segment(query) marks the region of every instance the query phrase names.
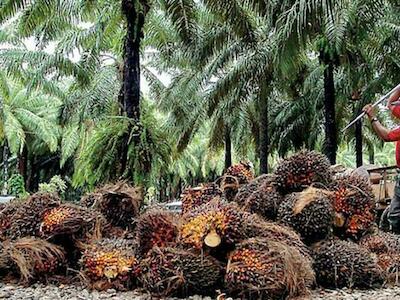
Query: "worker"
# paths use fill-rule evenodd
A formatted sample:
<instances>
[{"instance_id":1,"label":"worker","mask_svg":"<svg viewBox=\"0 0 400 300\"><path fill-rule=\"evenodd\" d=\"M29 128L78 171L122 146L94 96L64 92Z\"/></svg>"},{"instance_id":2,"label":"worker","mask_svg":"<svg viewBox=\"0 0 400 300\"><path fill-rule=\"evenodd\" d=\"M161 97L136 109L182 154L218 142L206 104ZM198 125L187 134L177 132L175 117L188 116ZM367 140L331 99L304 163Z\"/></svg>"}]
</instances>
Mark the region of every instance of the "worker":
<instances>
[{"instance_id":1,"label":"worker","mask_svg":"<svg viewBox=\"0 0 400 300\"><path fill-rule=\"evenodd\" d=\"M380 122L376 116L376 112L374 108L371 104L367 104L363 109L370 121L372 127L376 134L385 142L396 142L396 164L400 169L400 126L392 130L387 128ZM392 233L400 234L400 178L399 176L396 182L394 193L394 195L389 208L388 219ZM400 100L400 89L396 90L398 91L393 92L388 101L388 108L396 118L400 118L400 105L394 103Z\"/></svg>"}]
</instances>

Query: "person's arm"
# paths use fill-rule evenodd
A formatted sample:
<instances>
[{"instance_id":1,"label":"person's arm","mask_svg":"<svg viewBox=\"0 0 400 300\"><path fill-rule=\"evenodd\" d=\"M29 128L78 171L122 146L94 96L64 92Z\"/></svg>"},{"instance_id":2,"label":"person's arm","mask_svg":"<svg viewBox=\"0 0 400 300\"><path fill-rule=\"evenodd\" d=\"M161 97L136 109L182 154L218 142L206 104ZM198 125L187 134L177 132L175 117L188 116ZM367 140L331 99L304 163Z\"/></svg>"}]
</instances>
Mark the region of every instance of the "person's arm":
<instances>
[{"instance_id":1,"label":"person's arm","mask_svg":"<svg viewBox=\"0 0 400 300\"><path fill-rule=\"evenodd\" d=\"M371 119L370 118L372 127L375 132L383 141L388 142L392 141L390 138L389 134L391 131L382 125L379 120L375 118L376 119Z\"/></svg>"},{"instance_id":2,"label":"person's arm","mask_svg":"<svg viewBox=\"0 0 400 300\"><path fill-rule=\"evenodd\" d=\"M399 100L400 96L400 90L396 90L396 91L392 93L392 94L388 100L388 107L392 113L395 117L400 118L400 107L397 103L397 105L393 105L393 103Z\"/></svg>"},{"instance_id":3,"label":"person's arm","mask_svg":"<svg viewBox=\"0 0 400 300\"><path fill-rule=\"evenodd\" d=\"M392 103L395 102L399 100L400 96L400 90L396 90L396 91L392 93L388 100L388 108L391 110L397 106L392 105L394 104Z\"/></svg>"},{"instance_id":4,"label":"person's arm","mask_svg":"<svg viewBox=\"0 0 400 300\"><path fill-rule=\"evenodd\" d=\"M374 109L371 104L369 104L365 106L363 110L366 114L371 122L372 127L375 132L383 141L387 142L392 141L390 134L391 130L390 130L383 126L380 122L376 117L376 115Z\"/></svg>"}]
</instances>

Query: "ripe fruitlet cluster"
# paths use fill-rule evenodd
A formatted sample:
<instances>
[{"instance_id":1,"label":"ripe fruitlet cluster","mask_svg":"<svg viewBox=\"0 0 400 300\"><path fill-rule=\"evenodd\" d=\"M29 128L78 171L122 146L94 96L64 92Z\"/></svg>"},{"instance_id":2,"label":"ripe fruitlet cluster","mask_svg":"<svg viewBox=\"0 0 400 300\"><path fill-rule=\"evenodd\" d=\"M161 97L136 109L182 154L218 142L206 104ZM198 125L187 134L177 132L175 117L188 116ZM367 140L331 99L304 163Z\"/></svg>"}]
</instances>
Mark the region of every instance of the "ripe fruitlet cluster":
<instances>
[{"instance_id":1,"label":"ripe fruitlet cluster","mask_svg":"<svg viewBox=\"0 0 400 300\"><path fill-rule=\"evenodd\" d=\"M58 207L48 211L44 214L43 220L41 226L41 232L45 233L45 234L54 232L56 229L61 224L67 219L73 216L76 212L72 207L68 207L62 206L63 207Z\"/></svg>"},{"instance_id":2,"label":"ripe fruitlet cluster","mask_svg":"<svg viewBox=\"0 0 400 300\"><path fill-rule=\"evenodd\" d=\"M138 219L137 224L136 233L137 231L137 240L139 248L140 254L143 255L147 252L154 247L164 247L169 246L176 243L177 233L178 232L177 225L177 221L175 216L172 212L157 209L151 210L145 213Z\"/></svg>"},{"instance_id":3,"label":"ripe fruitlet cluster","mask_svg":"<svg viewBox=\"0 0 400 300\"><path fill-rule=\"evenodd\" d=\"M132 248L132 244L125 240L117 239L104 239L92 245L85 251L81 260L82 268L86 276L95 284L96 281L106 280L110 282L117 282L125 287L129 286L134 278L139 272L138 261Z\"/></svg>"},{"instance_id":4,"label":"ripe fruitlet cluster","mask_svg":"<svg viewBox=\"0 0 400 300\"><path fill-rule=\"evenodd\" d=\"M315 246L313 255L314 261L314 268L316 275L317 283L326 288L341 288L345 287L360 288L367 288L378 282L382 282L382 273L373 254L367 250L352 242L337 240L329 240Z\"/></svg>"},{"instance_id":5,"label":"ripe fruitlet cluster","mask_svg":"<svg viewBox=\"0 0 400 300\"><path fill-rule=\"evenodd\" d=\"M330 196L324 192L326 191L310 188L300 193L293 193L287 196L280 206L278 214L278 218L282 223L291 227L299 233L306 244L310 244L324 239L332 232L334 216L334 211L332 205Z\"/></svg>"},{"instance_id":6,"label":"ripe fruitlet cluster","mask_svg":"<svg viewBox=\"0 0 400 300\"><path fill-rule=\"evenodd\" d=\"M214 183L209 183L207 184L201 185L198 187L192 188L188 188L184 190L181 196L182 206L182 213L184 214L188 212L192 209L200 206L208 202L217 197L222 196L222 192L218 185Z\"/></svg>"},{"instance_id":7,"label":"ripe fruitlet cluster","mask_svg":"<svg viewBox=\"0 0 400 300\"><path fill-rule=\"evenodd\" d=\"M205 204L185 215L183 217L182 223L180 227L180 238L183 243L199 249L203 247L205 238L209 234L214 233L218 235L225 244L232 244L236 241L241 239L244 233L242 225L241 226L242 220L243 212L239 210L235 203L227 203L217 200Z\"/></svg>"},{"instance_id":8,"label":"ripe fruitlet cluster","mask_svg":"<svg viewBox=\"0 0 400 300\"><path fill-rule=\"evenodd\" d=\"M273 264L269 263L269 264L261 262L260 257L260 253L250 249L244 249L242 250L238 250L233 253L230 258L230 263L226 280L233 283L242 282L247 282L255 286L262 286L264 283L261 276L257 274L267 272L273 268Z\"/></svg>"},{"instance_id":9,"label":"ripe fruitlet cluster","mask_svg":"<svg viewBox=\"0 0 400 300\"><path fill-rule=\"evenodd\" d=\"M246 184L250 182L250 181L254 179L254 174L253 165L249 162L242 162L240 163L229 167L225 173L225 175L232 176L238 179L239 184Z\"/></svg>"},{"instance_id":10,"label":"ripe fruitlet cluster","mask_svg":"<svg viewBox=\"0 0 400 300\"><path fill-rule=\"evenodd\" d=\"M335 224L343 233L346 236L357 238L361 236L370 229L373 224L375 218L374 199L372 188L367 179L355 174L338 178L332 186L332 190L334 191L334 210L341 221Z\"/></svg>"},{"instance_id":11,"label":"ripe fruitlet cluster","mask_svg":"<svg viewBox=\"0 0 400 300\"><path fill-rule=\"evenodd\" d=\"M220 264L216 259L204 254L175 248L168 247L166 248L153 248L148 254L141 264L142 273L140 280L145 288L154 294L163 297L175 295L183 295L200 293L204 295L213 292L222 276L222 268Z\"/></svg>"},{"instance_id":12,"label":"ripe fruitlet cluster","mask_svg":"<svg viewBox=\"0 0 400 300\"><path fill-rule=\"evenodd\" d=\"M225 277L226 286L229 292L244 298L255 297L273 299L280 299L288 297L294 297L304 293L313 282L314 276L310 260L302 255L295 247L288 246L283 243L271 241L265 238L252 238L237 245L236 249L229 255L229 260ZM296 269L298 273L291 271Z\"/></svg>"},{"instance_id":13,"label":"ripe fruitlet cluster","mask_svg":"<svg viewBox=\"0 0 400 300\"><path fill-rule=\"evenodd\" d=\"M331 182L332 178L329 161L326 156L314 151L303 150L284 160L278 165L274 174L276 177L276 182L279 189L282 193L298 192L314 183L327 184Z\"/></svg>"}]
</instances>

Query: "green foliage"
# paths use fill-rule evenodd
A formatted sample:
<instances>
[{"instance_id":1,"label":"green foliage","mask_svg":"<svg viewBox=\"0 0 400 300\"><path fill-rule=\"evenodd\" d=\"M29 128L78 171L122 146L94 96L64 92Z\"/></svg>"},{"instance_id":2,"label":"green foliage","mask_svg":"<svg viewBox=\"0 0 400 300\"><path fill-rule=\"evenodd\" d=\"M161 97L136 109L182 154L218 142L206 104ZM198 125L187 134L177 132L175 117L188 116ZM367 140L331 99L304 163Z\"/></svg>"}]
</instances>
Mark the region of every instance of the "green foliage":
<instances>
[{"instance_id":1,"label":"green foliage","mask_svg":"<svg viewBox=\"0 0 400 300\"><path fill-rule=\"evenodd\" d=\"M56 175L52 177L48 183L40 183L39 186L39 192L52 193L57 193L60 195L64 194L66 192L67 186L65 181L58 175Z\"/></svg>"},{"instance_id":2,"label":"green foliage","mask_svg":"<svg viewBox=\"0 0 400 300\"><path fill-rule=\"evenodd\" d=\"M28 194L25 189L25 185L24 178L19 174L13 174L9 179L7 184L8 188L8 193L17 197L18 198L25 198Z\"/></svg>"},{"instance_id":3,"label":"green foliage","mask_svg":"<svg viewBox=\"0 0 400 300\"><path fill-rule=\"evenodd\" d=\"M73 181L75 186L87 186L91 188L98 184L115 180L120 176L124 176L137 183L143 183L165 167L168 161L168 157L171 153L171 149L167 140L167 136L156 126L161 122L155 117L154 107L150 104L143 102L142 109L141 124L136 124L124 117L115 116L111 116L95 125L88 134L87 140L79 152ZM128 140L128 174L121 174L121 147L124 143L125 138Z\"/></svg>"}]
</instances>

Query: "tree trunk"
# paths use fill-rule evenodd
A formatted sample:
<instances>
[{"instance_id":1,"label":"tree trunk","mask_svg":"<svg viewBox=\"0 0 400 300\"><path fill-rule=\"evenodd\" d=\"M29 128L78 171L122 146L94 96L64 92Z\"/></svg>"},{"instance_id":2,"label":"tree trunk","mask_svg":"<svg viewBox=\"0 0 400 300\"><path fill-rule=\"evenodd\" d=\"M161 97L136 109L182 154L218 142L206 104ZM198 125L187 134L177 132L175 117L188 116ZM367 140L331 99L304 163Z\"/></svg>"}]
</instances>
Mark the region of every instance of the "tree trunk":
<instances>
[{"instance_id":1,"label":"tree trunk","mask_svg":"<svg viewBox=\"0 0 400 300\"><path fill-rule=\"evenodd\" d=\"M8 173L8 162L9 154L7 141L4 142L3 153L3 182L4 182L2 190L2 194L6 195L8 191L7 191Z\"/></svg>"},{"instance_id":2,"label":"tree trunk","mask_svg":"<svg viewBox=\"0 0 400 300\"><path fill-rule=\"evenodd\" d=\"M18 169L19 173L24 179L25 185L26 183L27 177L27 173L28 155L28 151L26 146L24 146L23 149L22 154L21 152L18 158Z\"/></svg>"},{"instance_id":3,"label":"tree trunk","mask_svg":"<svg viewBox=\"0 0 400 300\"><path fill-rule=\"evenodd\" d=\"M28 160L28 167L27 174L25 182L25 187L28 192L32 192L34 190L32 185L33 181L33 177L35 176L34 172L40 172L40 169L35 167L35 161L34 157L29 157Z\"/></svg>"},{"instance_id":4,"label":"tree trunk","mask_svg":"<svg viewBox=\"0 0 400 300\"><path fill-rule=\"evenodd\" d=\"M328 59L325 63L324 80L324 103L325 125L325 135L324 152L332 165L336 164L336 157L338 145L337 144L337 130L335 112L335 96L334 73L334 66L332 61Z\"/></svg>"},{"instance_id":5,"label":"tree trunk","mask_svg":"<svg viewBox=\"0 0 400 300\"><path fill-rule=\"evenodd\" d=\"M259 140L260 142L259 148L260 166L260 174L268 174L268 165L269 145L268 122L268 88L266 82L262 82L260 87L259 100L258 98L259 104L259 108L260 116L259 114L260 124Z\"/></svg>"},{"instance_id":6,"label":"tree trunk","mask_svg":"<svg viewBox=\"0 0 400 300\"><path fill-rule=\"evenodd\" d=\"M140 48L141 40L143 37L143 29L145 18L148 8L145 1L129 0L122 0L122 11L126 20L126 34L124 44L124 60L122 84L119 98L123 109L123 113L135 123L139 123L140 113ZM121 174L125 172L127 166L127 162L129 135L131 134L127 133L124 139L124 144L122 148L121 163ZM137 143L139 139L138 135L134 135L137 140L132 141ZM133 128L130 124L128 132Z\"/></svg>"},{"instance_id":7,"label":"tree trunk","mask_svg":"<svg viewBox=\"0 0 400 300\"><path fill-rule=\"evenodd\" d=\"M226 125L225 128L225 170L227 170L232 164L232 151L231 136L231 132L229 126Z\"/></svg>"},{"instance_id":8,"label":"tree trunk","mask_svg":"<svg viewBox=\"0 0 400 300\"><path fill-rule=\"evenodd\" d=\"M357 167L361 167L363 164L363 149L362 130L362 122L361 120L355 123L355 139L356 161Z\"/></svg>"}]
</instances>

